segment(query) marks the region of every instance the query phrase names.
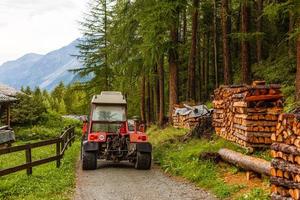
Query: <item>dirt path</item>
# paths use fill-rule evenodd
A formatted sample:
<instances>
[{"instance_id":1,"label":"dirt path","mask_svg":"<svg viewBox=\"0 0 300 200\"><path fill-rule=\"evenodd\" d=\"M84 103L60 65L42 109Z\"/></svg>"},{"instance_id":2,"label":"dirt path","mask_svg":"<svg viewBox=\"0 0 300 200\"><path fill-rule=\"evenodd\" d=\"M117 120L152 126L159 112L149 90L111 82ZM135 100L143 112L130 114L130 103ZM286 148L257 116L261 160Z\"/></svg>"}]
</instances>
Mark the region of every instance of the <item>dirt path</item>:
<instances>
[{"instance_id":1,"label":"dirt path","mask_svg":"<svg viewBox=\"0 0 300 200\"><path fill-rule=\"evenodd\" d=\"M74 199L77 200L203 200L214 200L217 198L203 190L197 188L191 184L181 181L177 181L164 175L157 167L153 167L151 170L143 171L134 169L133 166L127 163L120 163L118 164L98 162L98 169L94 171L82 171L80 166L78 167L77 174L77 180L76 191Z\"/></svg>"}]
</instances>

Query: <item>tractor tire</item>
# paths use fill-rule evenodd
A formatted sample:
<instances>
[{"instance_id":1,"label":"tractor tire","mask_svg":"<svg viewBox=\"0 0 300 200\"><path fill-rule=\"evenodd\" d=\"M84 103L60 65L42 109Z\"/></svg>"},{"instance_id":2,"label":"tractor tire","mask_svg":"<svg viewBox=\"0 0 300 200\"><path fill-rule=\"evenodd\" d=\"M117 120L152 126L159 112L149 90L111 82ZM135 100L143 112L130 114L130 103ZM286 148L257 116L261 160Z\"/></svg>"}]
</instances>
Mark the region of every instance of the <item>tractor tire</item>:
<instances>
[{"instance_id":1,"label":"tractor tire","mask_svg":"<svg viewBox=\"0 0 300 200\"><path fill-rule=\"evenodd\" d=\"M136 169L145 170L149 170L151 167L151 162L152 160L151 153L147 153L137 152L137 158L135 163L135 167Z\"/></svg>"},{"instance_id":2,"label":"tractor tire","mask_svg":"<svg viewBox=\"0 0 300 200\"><path fill-rule=\"evenodd\" d=\"M89 152L83 151L82 156L82 169L85 170L95 170L97 167L97 156L96 152Z\"/></svg>"}]
</instances>

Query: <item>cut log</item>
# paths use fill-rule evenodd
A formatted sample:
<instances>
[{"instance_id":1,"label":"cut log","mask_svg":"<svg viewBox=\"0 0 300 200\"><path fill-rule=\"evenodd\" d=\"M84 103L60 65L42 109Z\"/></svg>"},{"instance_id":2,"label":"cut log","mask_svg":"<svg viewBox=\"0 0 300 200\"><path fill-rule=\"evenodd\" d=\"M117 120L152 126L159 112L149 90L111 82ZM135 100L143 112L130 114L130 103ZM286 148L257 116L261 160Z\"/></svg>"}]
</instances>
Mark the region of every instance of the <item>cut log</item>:
<instances>
[{"instance_id":1,"label":"cut log","mask_svg":"<svg viewBox=\"0 0 300 200\"><path fill-rule=\"evenodd\" d=\"M245 170L250 170L256 172L260 174L270 175L271 167L271 163L267 161L262 159L249 156L227 149L223 148L218 151L219 154L224 161L228 162L237 166Z\"/></svg>"},{"instance_id":2,"label":"cut log","mask_svg":"<svg viewBox=\"0 0 300 200\"><path fill-rule=\"evenodd\" d=\"M277 168L275 169L279 169L283 171L286 171L297 174L300 174L300 166L296 164L292 164L280 159L273 159L271 163L272 167Z\"/></svg>"},{"instance_id":3,"label":"cut log","mask_svg":"<svg viewBox=\"0 0 300 200\"><path fill-rule=\"evenodd\" d=\"M273 184L288 188L299 189L300 189L300 183L297 183L293 181L283 178L279 177L270 177L270 183Z\"/></svg>"},{"instance_id":4,"label":"cut log","mask_svg":"<svg viewBox=\"0 0 300 200\"><path fill-rule=\"evenodd\" d=\"M300 156L300 149L296 147L289 145L281 143L274 143L271 145L271 149L276 151L280 151L286 153L298 156Z\"/></svg>"},{"instance_id":5,"label":"cut log","mask_svg":"<svg viewBox=\"0 0 300 200\"><path fill-rule=\"evenodd\" d=\"M272 200L294 200L290 197L284 197L280 195L273 193L272 192L271 199Z\"/></svg>"}]
</instances>

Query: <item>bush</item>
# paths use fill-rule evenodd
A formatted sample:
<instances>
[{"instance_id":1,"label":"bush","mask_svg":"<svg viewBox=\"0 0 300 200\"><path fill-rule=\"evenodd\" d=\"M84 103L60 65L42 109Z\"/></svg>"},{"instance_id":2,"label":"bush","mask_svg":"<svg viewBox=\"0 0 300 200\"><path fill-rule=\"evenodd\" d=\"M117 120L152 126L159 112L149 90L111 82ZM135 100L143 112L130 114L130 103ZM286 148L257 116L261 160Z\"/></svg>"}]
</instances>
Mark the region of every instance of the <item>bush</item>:
<instances>
[{"instance_id":1,"label":"bush","mask_svg":"<svg viewBox=\"0 0 300 200\"><path fill-rule=\"evenodd\" d=\"M33 97L25 94L18 94L17 96L18 102L13 106L11 116L12 114L12 124L23 125L32 125L38 123L43 117L46 112L46 108L41 98L34 96Z\"/></svg>"}]
</instances>

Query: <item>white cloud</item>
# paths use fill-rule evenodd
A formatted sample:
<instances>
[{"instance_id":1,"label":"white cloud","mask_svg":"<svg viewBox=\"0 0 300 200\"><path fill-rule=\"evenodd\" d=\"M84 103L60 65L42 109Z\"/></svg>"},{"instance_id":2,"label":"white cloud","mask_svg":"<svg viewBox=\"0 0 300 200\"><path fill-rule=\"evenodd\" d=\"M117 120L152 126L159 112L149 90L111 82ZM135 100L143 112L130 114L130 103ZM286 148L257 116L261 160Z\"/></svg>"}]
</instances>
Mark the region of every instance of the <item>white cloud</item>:
<instances>
[{"instance_id":1,"label":"white cloud","mask_svg":"<svg viewBox=\"0 0 300 200\"><path fill-rule=\"evenodd\" d=\"M31 53L31 52L43 54L55 49L63 46L74 40L80 36L78 22L81 18L86 6L87 0L0 0L0 64L8 60L15 59L27 53Z\"/></svg>"}]
</instances>

